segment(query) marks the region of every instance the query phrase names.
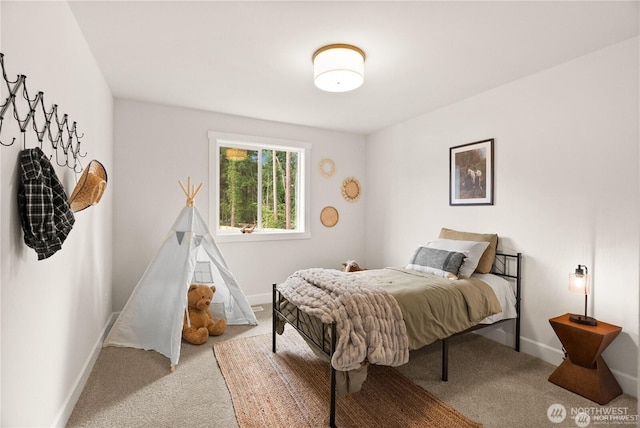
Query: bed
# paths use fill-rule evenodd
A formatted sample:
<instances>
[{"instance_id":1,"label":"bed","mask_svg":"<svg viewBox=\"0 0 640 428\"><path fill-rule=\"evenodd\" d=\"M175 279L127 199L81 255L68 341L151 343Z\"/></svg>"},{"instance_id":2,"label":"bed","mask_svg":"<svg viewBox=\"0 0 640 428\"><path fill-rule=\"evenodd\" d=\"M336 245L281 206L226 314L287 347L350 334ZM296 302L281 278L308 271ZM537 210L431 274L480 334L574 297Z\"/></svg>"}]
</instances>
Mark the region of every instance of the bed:
<instances>
[{"instance_id":1,"label":"bed","mask_svg":"<svg viewBox=\"0 0 640 428\"><path fill-rule=\"evenodd\" d=\"M346 273L339 270L311 268L297 271L281 284L273 284L273 300L272 351L276 352L276 337L283 332L285 324L292 326L307 342L317 355L330 361L331 389L329 399L329 426L335 426L335 396L357 392L366 378L368 363L396 366L407 363L410 351L438 341L442 342L442 381L448 380L448 339L456 335L504 322L515 322L514 349L519 352L520 327L521 253L509 254L497 252L497 235L463 234L451 239L443 228L440 238L418 247L407 266Z\"/></svg>"}]
</instances>

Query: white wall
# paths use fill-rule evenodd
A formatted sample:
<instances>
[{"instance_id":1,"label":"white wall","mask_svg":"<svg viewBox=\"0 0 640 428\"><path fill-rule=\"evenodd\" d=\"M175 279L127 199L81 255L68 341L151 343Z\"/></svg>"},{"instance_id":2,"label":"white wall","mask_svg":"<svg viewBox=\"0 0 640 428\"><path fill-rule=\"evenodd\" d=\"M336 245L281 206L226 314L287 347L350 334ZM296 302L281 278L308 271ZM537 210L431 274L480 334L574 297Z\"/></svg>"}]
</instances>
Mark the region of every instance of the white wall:
<instances>
[{"instance_id":1,"label":"white wall","mask_svg":"<svg viewBox=\"0 0 640 428\"><path fill-rule=\"evenodd\" d=\"M311 239L260 242L218 243L229 266L252 304L271 302L271 283L282 281L297 269L313 266L339 268L342 261L348 259L362 259L364 255L364 202L368 196L367 184L364 178L364 137L349 134L168 106L119 99L115 101L114 194L114 311L121 310L185 203L185 197L177 182L191 177L193 184L205 183L195 202L205 219L209 219L209 172L208 159L209 147L208 132L212 131L291 140L311 143ZM360 180L363 188L363 196L356 202L345 202L341 194L342 179L353 175ZM321 209L328 205L336 206L341 216L338 224L330 229L321 225L319 217ZM319 173L318 162L325 157L333 158L337 173L331 178L325 178Z\"/></svg>"},{"instance_id":2,"label":"white wall","mask_svg":"<svg viewBox=\"0 0 640 428\"><path fill-rule=\"evenodd\" d=\"M501 235L499 246L503 251L524 253L522 349L557 364L560 360L560 344L548 322L549 318L569 312L580 313L585 299L568 292L568 275L579 264L586 264L593 277L594 293L590 300L590 313L600 320L622 326L623 332L603 355L626 392L635 395L637 391L639 256L639 174L638 37L481 94L461 102L371 135L367 140L367 181L370 191L367 200L367 221L366 262L371 266L404 265L417 245L437 236L441 227ZM495 137L495 204L490 206L449 207L448 202L449 147Z\"/></svg>"},{"instance_id":3,"label":"white wall","mask_svg":"<svg viewBox=\"0 0 640 428\"><path fill-rule=\"evenodd\" d=\"M560 345L546 321L552 316L581 309L582 299L566 292L566 276L579 263L588 265L594 276L593 314L602 320L624 326L624 331L604 355L626 392L637 393L639 246L638 59L637 38L374 134L365 142L360 136L125 100L112 101L111 95L65 2L0 2L0 49L5 55L9 75L27 74L29 89L45 91L45 101L57 104L79 124L88 158L98 158L109 171L109 186L100 204L77 214L75 226L60 252L43 262L24 244L15 200L18 182L16 159L21 146L0 147L0 224L1 426L63 426L95 356L101 332L112 310L120 310L185 201L176 180L207 181L207 132L211 130L312 142L312 236L310 240L219 244L230 266L253 303L265 302L272 282L279 282L298 267L319 266L334 267L347 257L361 260L369 267L404 264L417 244L437 235L440 226L500 233L502 250L524 252L523 350L558 363ZM448 147L485 138L496 138L496 204L491 207L448 207ZM363 195L357 203L344 202L340 194L341 180L349 175L359 178L363 186ZM324 228L317 217L325 205L337 206L341 221L333 228ZM336 162L337 174L330 180L319 175L316 164L326 156ZM62 167L56 169L69 193L74 186L74 175ZM208 216L208 191L203 191L196 202L204 216ZM28 134L27 147L35 146L35 136Z\"/></svg>"},{"instance_id":4,"label":"white wall","mask_svg":"<svg viewBox=\"0 0 640 428\"><path fill-rule=\"evenodd\" d=\"M63 426L72 409L96 350L101 333L111 313L112 189L109 185L100 204L76 214L76 222L61 250L48 259L38 261L36 253L25 245L16 200L19 181L17 161L23 143L20 137L12 147L2 147L0 183L1 325L2 350L1 367L1 425L14 427L25 426ZM71 120L77 121L80 133L84 133L83 148L88 154L83 161L85 166L93 158L101 160L110 175L113 169L112 150L112 97L103 77L86 45L66 2L4 2L0 3L2 43L0 51L4 53L8 75L13 80L18 73L26 75L30 95L43 90L47 109L55 102L62 113L68 113ZM55 167L68 195L76 184L74 174L67 168ZM0 137L20 136L10 112ZM33 131L27 131L25 144L30 148L38 144ZM52 154L50 145L44 144L45 153ZM2 101L8 96L3 86Z\"/></svg>"}]
</instances>

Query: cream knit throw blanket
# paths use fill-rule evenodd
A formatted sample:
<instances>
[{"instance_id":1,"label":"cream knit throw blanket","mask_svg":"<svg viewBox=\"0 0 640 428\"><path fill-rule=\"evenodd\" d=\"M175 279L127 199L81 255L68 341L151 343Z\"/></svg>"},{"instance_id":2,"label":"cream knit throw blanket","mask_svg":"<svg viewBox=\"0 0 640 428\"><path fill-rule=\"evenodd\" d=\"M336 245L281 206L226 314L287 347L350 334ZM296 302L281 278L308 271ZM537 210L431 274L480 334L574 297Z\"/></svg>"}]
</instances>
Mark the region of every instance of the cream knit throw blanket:
<instances>
[{"instance_id":1,"label":"cream knit throw blanket","mask_svg":"<svg viewBox=\"0 0 640 428\"><path fill-rule=\"evenodd\" d=\"M395 299L387 293L368 283L364 276L328 269L313 268L297 271L278 287L282 295L301 310L320 319L325 323L335 322L338 339L335 352L332 358L332 365L337 370L344 371L358 369L365 360L373 364L396 366L404 364L409 360L408 336L400 309Z\"/></svg>"}]
</instances>

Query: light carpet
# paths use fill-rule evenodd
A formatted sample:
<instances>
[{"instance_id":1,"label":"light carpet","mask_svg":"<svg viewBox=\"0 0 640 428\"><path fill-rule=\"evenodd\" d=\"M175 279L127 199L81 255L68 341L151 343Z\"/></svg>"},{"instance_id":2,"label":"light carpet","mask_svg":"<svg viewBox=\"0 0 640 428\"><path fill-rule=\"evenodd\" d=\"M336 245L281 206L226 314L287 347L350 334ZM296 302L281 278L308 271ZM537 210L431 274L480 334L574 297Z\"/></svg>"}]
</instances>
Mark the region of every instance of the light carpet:
<instances>
[{"instance_id":1,"label":"light carpet","mask_svg":"<svg viewBox=\"0 0 640 428\"><path fill-rule=\"evenodd\" d=\"M271 334L214 343L214 350L217 360L230 392L239 426L243 428L272 427L311 427L328 426L330 382L328 363L318 358L299 335L293 331L289 330L277 338L277 354L271 351ZM370 365L367 379L361 392L345 397L338 397L336 403L336 424L341 427L417 427L468 428L481 426L389 367Z\"/></svg>"},{"instance_id":2,"label":"light carpet","mask_svg":"<svg viewBox=\"0 0 640 428\"><path fill-rule=\"evenodd\" d=\"M180 362L175 372L169 372L169 359L155 352L136 349L111 347L102 349L85 387L67 424L67 428L231 428L238 427L230 393L212 350L212 343L271 333L271 306L265 304L264 311L256 312L259 322L258 326L229 326L222 336L210 337L208 343L200 346L183 343ZM615 410L630 415L638 415L637 399L625 393L603 407L547 381L555 366L475 334L468 334L452 338L450 342L449 382L440 381L440 344L436 343L411 353L409 363L395 370L473 420L481 422L485 428L577 428L571 413L576 409ZM561 423L551 423L546 412L553 404L561 404L567 409L568 417ZM285 347L279 343L278 355L285 351ZM592 423L590 427L604 427L609 425Z\"/></svg>"}]
</instances>

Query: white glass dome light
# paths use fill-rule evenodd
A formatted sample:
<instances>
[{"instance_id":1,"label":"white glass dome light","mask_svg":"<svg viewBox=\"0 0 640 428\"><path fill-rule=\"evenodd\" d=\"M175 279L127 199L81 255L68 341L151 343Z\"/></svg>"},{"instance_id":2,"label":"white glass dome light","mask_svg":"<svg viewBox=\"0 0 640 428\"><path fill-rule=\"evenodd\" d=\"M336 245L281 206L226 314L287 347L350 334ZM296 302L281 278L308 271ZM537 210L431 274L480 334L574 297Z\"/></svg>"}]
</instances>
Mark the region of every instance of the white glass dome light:
<instances>
[{"instance_id":1,"label":"white glass dome light","mask_svg":"<svg viewBox=\"0 0 640 428\"><path fill-rule=\"evenodd\" d=\"M354 46L346 44L333 44L322 47L315 52L312 57L314 65L314 83L319 89L330 92L345 92L353 90L361 86L364 80L364 67L365 55L362 50Z\"/></svg>"}]
</instances>

